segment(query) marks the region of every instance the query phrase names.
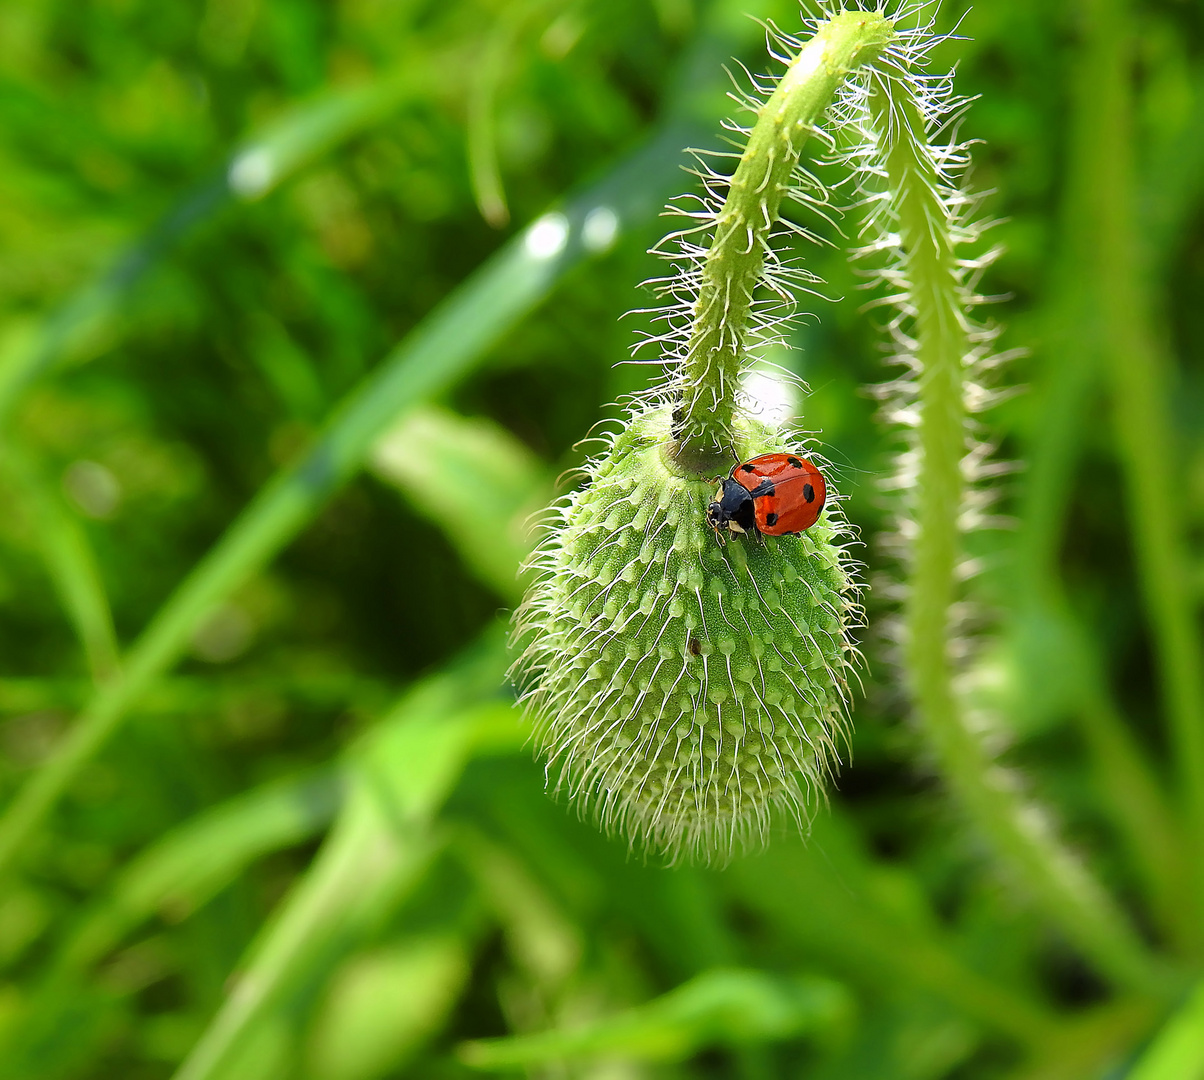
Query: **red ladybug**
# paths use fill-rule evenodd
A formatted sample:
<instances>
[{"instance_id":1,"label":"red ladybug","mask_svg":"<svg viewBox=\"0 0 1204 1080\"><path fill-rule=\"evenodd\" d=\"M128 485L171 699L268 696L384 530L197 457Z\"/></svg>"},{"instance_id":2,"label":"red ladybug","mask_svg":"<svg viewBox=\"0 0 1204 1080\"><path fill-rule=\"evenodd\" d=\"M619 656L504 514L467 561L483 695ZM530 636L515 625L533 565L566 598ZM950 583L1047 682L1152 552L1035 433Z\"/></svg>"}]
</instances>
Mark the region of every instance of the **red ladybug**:
<instances>
[{"instance_id":1,"label":"red ladybug","mask_svg":"<svg viewBox=\"0 0 1204 1080\"><path fill-rule=\"evenodd\" d=\"M707 521L717 532L725 527L733 534L756 532L776 536L798 534L814 525L825 504L826 486L822 474L810 461L797 455L785 453L771 453L757 456L734 467L728 478L724 478L707 510Z\"/></svg>"}]
</instances>

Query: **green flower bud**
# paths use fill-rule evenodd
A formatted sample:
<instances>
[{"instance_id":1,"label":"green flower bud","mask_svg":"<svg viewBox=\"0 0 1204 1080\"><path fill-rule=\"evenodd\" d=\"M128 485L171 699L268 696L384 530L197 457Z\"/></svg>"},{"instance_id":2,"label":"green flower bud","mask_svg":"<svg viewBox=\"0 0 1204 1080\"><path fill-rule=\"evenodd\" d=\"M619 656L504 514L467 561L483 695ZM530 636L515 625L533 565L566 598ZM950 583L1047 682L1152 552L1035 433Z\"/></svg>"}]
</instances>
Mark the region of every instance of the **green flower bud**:
<instances>
[{"instance_id":1,"label":"green flower bud","mask_svg":"<svg viewBox=\"0 0 1204 1080\"><path fill-rule=\"evenodd\" d=\"M518 674L553 785L596 812L602 825L670 858L725 858L739 844L763 837L777 807L802 817L807 789L820 790L837 761L853 649L847 631L857 608L847 555L838 540L849 532L833 499L812 528L795 537L736 536L721 545L704 514L717 484L681 475L671 458L671 410L662 405L637 412L587 470L589 484L563 501L558 520L534 561L539 576L517 614ZM796 448L756 420L736 416L736 445L745 455Z\"/></svg>"}]
</instances>

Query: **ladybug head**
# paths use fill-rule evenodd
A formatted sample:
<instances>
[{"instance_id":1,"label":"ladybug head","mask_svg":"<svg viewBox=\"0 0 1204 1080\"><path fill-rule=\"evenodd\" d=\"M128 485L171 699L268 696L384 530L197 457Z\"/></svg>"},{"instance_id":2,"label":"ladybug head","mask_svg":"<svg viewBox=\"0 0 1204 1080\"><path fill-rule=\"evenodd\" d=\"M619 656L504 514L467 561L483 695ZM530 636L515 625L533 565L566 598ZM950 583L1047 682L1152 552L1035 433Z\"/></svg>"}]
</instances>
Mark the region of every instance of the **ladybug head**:
<instances>
[{"instance_id":1,"label":"ladybug head","mask_svg":"<svg viewBox=\"0 0 1204 1080\"><path fill-rule=\"evenodd\" d=\"M711 502L707 508L706 515L708 524L717 531L726 526L727 522L722 507L717 495L716 500Z\"/></svg>"},{"instance_id":2,"label":"ladybug head","mask_svg":"<svg viewBox=\"0 0 1204 1080\"><path fill-rule=\"evenodd\" d=\"M729 477L722 480L713 500L707 507L707 521L716 532L725 528L736 535L755 530L755 512L752 496L748 490Z\"/></svg>"}]
</instances>

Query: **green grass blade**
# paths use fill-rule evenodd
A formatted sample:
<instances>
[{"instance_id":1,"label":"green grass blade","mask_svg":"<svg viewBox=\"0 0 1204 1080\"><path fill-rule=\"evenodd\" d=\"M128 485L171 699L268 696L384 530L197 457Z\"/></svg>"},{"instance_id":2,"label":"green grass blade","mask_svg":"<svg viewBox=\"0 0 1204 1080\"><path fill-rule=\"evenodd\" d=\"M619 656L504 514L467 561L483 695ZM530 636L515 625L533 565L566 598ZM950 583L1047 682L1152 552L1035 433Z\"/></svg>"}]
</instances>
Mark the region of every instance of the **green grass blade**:
<instances>
[{"instance_id":1,"label":"green grass blade","mask_svg":"<svg viewBox=\"0 0 1204 1080\"><path fill-rule=\"evenodd\" d=\"M322 981L331 968L360 945L417 880L438 846L429 825L473 752L519 748L524 737L516 714L507 703L470 703L483 694L494 694L506 659L501 639L493 634L462 663L407 694L384 722L359 746L349 762L349 799L313 865L253 946L234 988L177 1074L175 1080L211 1080L272 1015L274 1005L290 994Z\"/></svg>"},{"instance_id":2,"label":"green grass blade","mask_svg":"<svg viewBox=\"0 0 1204 1080\"><path fill-rule=\"evenodd\" d=\"M1157 1005L1148 999L1125 997L1076 1013L1061 1024L1056 1038L1039 1053L1032 1056L1020 1067L1006 1074L1007 1080L1067 1080L1073 1078L1092 1079L1119 1076L1115 1071L1117 1061L1124 1058L1134 1044L1146 1038L1158 1015Z\"/></svg>"},{"instance_id":3,"label":"green grass blade","mask_svg":"<svg viewBox=\"0 0 1204 1080\"><path fill-rule=\"evenodd\" d=\"M355 956L333 977L323 1008L319 1011L307 1041L307 1075L314 1080L368 1080L394 1074L437 1029L458 998L470 971L465 944L451 933L408 939Z\"/></svg>"},{"instance_id":4,"label":"green grass blade","mask_svg":"<svg viewBox=\"0 0 1204 1080\"><path fill-rule=\"evenodd\" d=\"M459 1053L465 1063L480 1069L497 1070L592 1058L620 1058L643 1061L678 1061L705 1047L773 1041L829 1031L848 1024L852 1002L841 985L818 977L781 978L750 970L722 969L707 972L651 1002L573 1029L466 1043Z\"/></svg>"},{"instance_id":5,"label":"green grass blade","mask_svg":"<svg viewBox=\"0 0 1204 1080\"><path fill-rule=\"evenodd\" d=\"M90 544L80 522L64 503L50 481L23 450L11 446L5 456L6 463L16 476L27 501L37 534L37 546L57 594L83 648L94 683L101 684L117 674L120 652L106 590Z\"/></svg>"},{"instance_id":6,"label":"green grass blade","mask_svg":"<svg viewBox=\"0 0 1204 1080\"><path fill-rule=\"evenodd\" d=\"M446 298L335 411L312 449L297 464L280 472L258 495L173 594L128 652L124 677L106 687L92 701L54 753L22 787L0 821L0 874L9 867L23 842L48 813L81 766L107 741L132 704L179 659L197 626L217 604L273 558L312 519L331 494L362 466L373 444L405 410L451 387L477 364L493 344L541 301L569 268L591 253L586 223L603 208L623 223L652 214L676 177L677 155L668 148L682 145L689 135L674 125L563 210L547 213L518 235Z\"/></svg>"},{"instance_id":7,"label":"green grass blade","mask_svg":"<svg viewBox=\"0 0 1204 1080\"><path fill-rule=\"evenodd\" d=\"M370 82L327 92L311 102L297 106L258 136L254 137L232 155L226 170L226 181L230 194L246 200L261 197L314 161L355 136L381 123L407 99L424 92L429 83L434 65L430 60L416 61L412 58L396 70Z\"/></svg>"},{"instance_id":8,"label":"green grass blade","mask_svg":"<svg viewBox=\"0 0 1204 1080\"><path fill-rule=\"evenodd\" d=\"M1084 76L1091 81L1083 99L1093 105L1095 187L1094 217L1097 232L1095 256L1089 263L1111 396L1118 450L1131 509L1126 519L1133 538L1147 614L1155 639L1163 708L1167 717L1194 871L1193 923L1204 927L1204 642L1198 629L1196 596L1184 585L1189 579L1185 529L1181 511L1182 478L1174 440L1169 364L1153 322L1148 283L1143 280L1136 217L1133 112L1130 66L1136 41L1122 0L1093 0L1086 4L1089 29L1085 43ZM1197 951L1204 947L1199 932L1193 943Z\"/></svg>"},{"instance_id":9,"label":"green grass blade","mask_svg":"<svg viewBox=\"0 0 1204 1080\"><path fill-rule=\"evenodd\" d=\"M972 968L913 901L899 902L902 882L870 864L846 824L835 816L816 816L809 844L777 844L761 856L744 860L729 871L729 885L733 895L768 922L777 938L837 966L837 970L862 984L887 989L905 984L940 999L959 1013L1032 1047L1044 1046L1057 1032L1057 1023L1040 1004Z\"/></svg>"},{"instance_id":10,"label":"green grass blade","mask_svg":"<svg viewBox=\"0 0 1204 1080\"><path fill-rule=\"evenodd\" d=\"M452 842L453 850L476 881L480 893L502 930L508 951L515 965L544 998L563 989L564 983L577 971L585 951L581 932L568 915L515 854L465 823L458 828Z\"/></svg>"},{"instance_id":11,"label":"green grass blade","mask_svg":"<svg viewBox=\"0 0 1204 1080\"><path fill-rule=\"evenodd\" d=\"M1172 1016L1128 1075L1127 1080L1201 1080L1204 1076L1204 985L1197 987L1179 1011Z\"/></svg>"},{"instance_id":12,"label":"green grass blade","mask_svg":"<svg viewBox=\"0 0 1204 1080\"><path fill-rule=\"evenodd\" d=\"M58 367L117 314L130 290L196 225L209 218L233 199L259 198L325 152L379 122L423 84L426 68L410 68L359 86L329 91L312 101L297 106L233 153L219 175L203 180L183 196L147 233L116 259L110 271L76 292L14 343L8 355L0 356L0 429L6 424L14 406L28 387Z\"/></svg>"},{"instance_id":13,"label":"green grass blade","mask_svg":"<svg viewBox=\"0 0 1204 1080\"><path fill-rule=\"evenodd\" d=\"M378 441L372 452L372 471L397 486L421 513L442 529L469 567L504 598L515 603L522 597L517 569L531 549L530 515L547 504L552 485L540 461L526 447L499 425L483 418L465 419L445 410L422 406L413 410Z\"/></svg>"},{"instance_id":14,"label":"green grass blade","mask_svg":"<svg viewBox=\"0 0 1204 1080\"><path fill-rule=\"evenodd\" d=\"M291 985L303 982L328 951L347 953L357 943L373 907L404 889L419 873L431 850L429 843L400 843L393 838L391 828L381 820L381 809L374 794L359 784L350 792L348 804L314 864L255 947L235 987L177 1074L177 1080L205 1080L216 1075L271 1017L272 1006Z\"/></svg>"},{"instance_id":15,"label":"green grass blade","mask_svg":"<svg viewBox=\"0 0 1204 1080\"><path fill-rule=\"evenodd\" d=\"M193 675L176 675L158 680L139 700L138 707L143 713L193 711L213 711L236 706L240 702L269 695L309 706L351 705L371 713L379 713L395 693L396 688L381 680L355 673L341 672L301 671L245 678L236 676L219 679ZM0 677L0 714L81 708L88 703L95 689L91 679L77 677Z\"/></svg>"},{"instance_id":16,"label":"green grass blade","mask_svg":"<svg viewBox=\"0 0 1204 1080\"><path fill-rule=\"evenodd\" d=\"M342 779L334 769L330 768L286 779L245 793L209 809L171 831L123 868L109 893L64 943L51 967L55 972L78 971L102 958L143 921L166 911L175 921L189 915L240 874L249 863L263 855L307 840L329 823L342 800Z\"/></svg>"},{"instance_id":17,"label":"green grass blade","mask_svg":"<svg viewBox=\"0 0 1204 1080\"><path fill-rule=\"evenodd\" d=\"M1074 497L1075 472L1085 448L1090 414L1102 377L1108 343L1094 277L1082 269L1099 265L1102 154L1115 137L1112 113L1099 94L1099 56L1085 59L1079 73L1071 117L1068 169L1059 220L1059 251L1046 304L1043 393L1029 435L1014 583L1013 627L1020 647L1019 668L1047 690L1033 700L1072 713L1091 758L1102 809L1127 847L1130 861L1141 877L1152 912L1171 939L1184 943L1199 935L1199 926L1190 905L1190 879L1182 846L1184 840L1166 784L1120 708L1105 675L1106 665L1072 607L1059 565ZM1160 166L1143 179L1142 262L1151 267L1168 259L1169 237L1187 228L1191 193L1199 178L1199 150L1181 144L1164 152ZM1050 686L1061 686L1064 700L1051 701Z\"/></svg>"}]
</instances>

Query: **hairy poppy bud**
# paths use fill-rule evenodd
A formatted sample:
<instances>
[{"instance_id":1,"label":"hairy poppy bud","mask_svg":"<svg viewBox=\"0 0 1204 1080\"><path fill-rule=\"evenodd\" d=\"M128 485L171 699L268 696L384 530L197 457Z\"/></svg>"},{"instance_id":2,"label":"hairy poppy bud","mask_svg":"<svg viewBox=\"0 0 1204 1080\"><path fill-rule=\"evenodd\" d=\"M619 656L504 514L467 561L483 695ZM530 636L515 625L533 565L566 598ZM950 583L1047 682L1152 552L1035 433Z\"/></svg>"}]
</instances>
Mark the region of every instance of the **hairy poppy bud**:
<instances>
[{"instance_id":1,"label":"hairy poppy bud","mask_svg":"<svg viewBox=\"0 0 1204 1080\"><path fill-rule=\"evenodd\" d=\"M671 440L671 410L660 406L636 413L588 469L589 484L566 499L534 563L540 575L519 612L517 634L523 650L517 665L540 746L560 786L597 812L602 822L671 857L723 858L739 843L763 835L776 806L800 814L806 787L819 786L836 761L835 742L842 729L851 649L846 630L854 606L848 561L837 539L847 531L833 501L816 525L800 536L760 538L752 534L721 544L705 518L716 484L679 475L665 451ZM737 417L740 443L757 451L787 449L780 436L756 421Z\"/></svg>"}]
</instances>

